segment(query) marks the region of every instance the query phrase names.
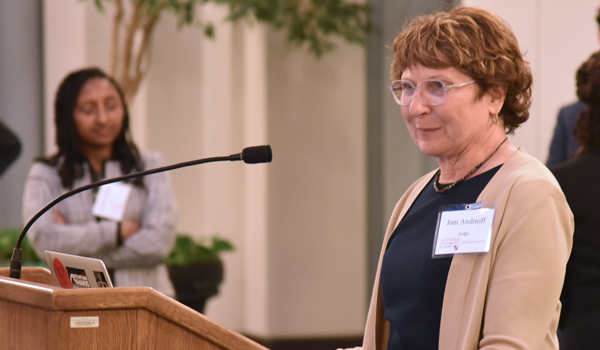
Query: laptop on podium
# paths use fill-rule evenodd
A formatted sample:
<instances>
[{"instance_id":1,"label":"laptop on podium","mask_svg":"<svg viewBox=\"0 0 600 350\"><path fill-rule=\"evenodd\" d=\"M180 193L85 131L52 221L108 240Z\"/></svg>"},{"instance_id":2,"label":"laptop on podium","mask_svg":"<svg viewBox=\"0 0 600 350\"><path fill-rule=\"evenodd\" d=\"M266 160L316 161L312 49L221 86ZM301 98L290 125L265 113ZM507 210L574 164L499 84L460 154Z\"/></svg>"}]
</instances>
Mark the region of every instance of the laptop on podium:
<instances>
[{"instance_id":1,"label":"laptop on podium","mask_svg":"<svg viewBox=\"0 0 600 350\"><path fill-rule=\"evenodd\" d=\"M102 260L98 259L61 253L49 251L45 251L44 255L47 265L51 271L54 280L57 285L63 288L73 289L90 288L106 288L113 287L111 279L107 269Z\"/></svg>"}]
</instances>

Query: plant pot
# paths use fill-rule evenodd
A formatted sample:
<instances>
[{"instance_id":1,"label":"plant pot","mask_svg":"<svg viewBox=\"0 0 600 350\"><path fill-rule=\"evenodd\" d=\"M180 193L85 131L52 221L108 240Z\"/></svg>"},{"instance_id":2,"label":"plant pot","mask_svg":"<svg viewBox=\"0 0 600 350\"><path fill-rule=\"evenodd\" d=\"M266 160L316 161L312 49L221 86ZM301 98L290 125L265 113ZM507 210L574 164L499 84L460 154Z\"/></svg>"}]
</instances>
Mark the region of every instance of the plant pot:
<instances>
[{"instance_id":1,"label":"plant pot","mask_svg":"<svg viewBox=\"0 0 600 350\"><path fill-rule=\"evenodd\" d=\"M223 265L220 259L217 259L194 262L184 266L168 265L169 274L176 293L176 299L183 304L188 306L203 314L207 299L219 293L219 286L223 279Z\"/></svg>"}]
</instances>

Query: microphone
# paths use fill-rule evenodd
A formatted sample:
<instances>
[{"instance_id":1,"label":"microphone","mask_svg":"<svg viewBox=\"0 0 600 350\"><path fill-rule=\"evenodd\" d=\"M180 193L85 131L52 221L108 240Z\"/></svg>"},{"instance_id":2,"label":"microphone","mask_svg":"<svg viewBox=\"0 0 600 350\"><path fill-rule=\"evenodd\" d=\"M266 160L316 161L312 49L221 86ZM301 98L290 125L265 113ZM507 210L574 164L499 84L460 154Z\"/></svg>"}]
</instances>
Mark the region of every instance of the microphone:
<instances>
[{"instance_id":1,"label":"microphone","mask_svg":"<svg viewBox=\"0 0 600 350\"><path fill-rule=\"evenodd\" d=\"M246 147L241 153L233 154L229 156L225 156L200 159L142 171L129 174L96 182L73 189L56 198L35 214L27 223L21 232L11 258L10 265L10 272L9 277L13 278L20 279L22 266L21 249L22 242L27 232L36 220L61 201L78 193L104 185L116 182L123 181L138 177L195 165L206 163L224 161L243 161L248 164L267 163L272 161L272 151L270 145L263 145L259 146Z\"/></svg>"},{"instance_id":2,"label":"microphone","mask_svg":"<svg viewBox=\"0 0 600 350\"><path fill-rule=\"evenodd\" d=\"M269 145L261 146L248 147L243 150L242 153L231 155L230 158L236 158L230 160L242 160L248 164L255 164L260 163L271 162L272 158L272 151Z\"/></svg>"}]
</instances>

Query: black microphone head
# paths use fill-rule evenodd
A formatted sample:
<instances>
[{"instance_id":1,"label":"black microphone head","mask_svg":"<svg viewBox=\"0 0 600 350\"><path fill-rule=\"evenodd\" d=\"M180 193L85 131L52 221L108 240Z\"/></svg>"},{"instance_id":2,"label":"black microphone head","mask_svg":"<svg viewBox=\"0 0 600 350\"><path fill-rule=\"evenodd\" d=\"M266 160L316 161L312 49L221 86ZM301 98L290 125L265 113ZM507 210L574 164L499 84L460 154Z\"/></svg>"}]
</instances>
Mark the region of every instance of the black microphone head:
<instances>
[{"instance_id":1,"label":"black microphone head","mask_svg":"<svg viewBox=\"0 0 600 350\"><path fill-rule=\"evenodd\" d=\"M242 160L246 163L251 164L272 162L272 151L270 145L263 145L259 146L248 147L243 149L242 156Z\"/></svg>"}]
</instances>

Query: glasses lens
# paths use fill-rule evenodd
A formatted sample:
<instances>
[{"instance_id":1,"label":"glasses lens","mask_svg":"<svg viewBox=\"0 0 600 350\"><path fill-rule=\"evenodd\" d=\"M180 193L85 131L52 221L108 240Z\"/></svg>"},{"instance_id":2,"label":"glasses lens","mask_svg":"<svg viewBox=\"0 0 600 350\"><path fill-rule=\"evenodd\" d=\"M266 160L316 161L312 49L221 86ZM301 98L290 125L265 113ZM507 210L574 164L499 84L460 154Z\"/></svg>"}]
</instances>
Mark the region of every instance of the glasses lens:
<instances>
[{"instance_id":1,"label":"glasses lens","mask_svg":"<svg viewBox=\"0 0 600 350\"><path fill-rule=\"evenodd\" d=\"M393 82L392 81L391 89L394 95L396 102L401 105L408 105L412 102L412 98L415 92L416 88L412 82L405 80L398 80Z\"/></svg>"},{"instance_id":2,"label":"glasses lens","mask_svg":"<svg viewBox=\"0 0 600 350\"><path fill-rule=\"evenodd\" d=\"M394 81L390 87L396 101L399 105L406 106L412 103L414 94L417 90L421 90L421 97L424 101L426 103L433 106L445 104L447 90L451 87L457 86L455 85L449 86L440 80L436 79L423 80L422 87L418 88L414 83L408 80L400 80Z\"/></svg>"},{"instance_id":3,"label":"glasses lens","mask_svg":"<svg viewBox=\"0 0 600 350\"><path fill-rule=\"evenodd\" d=\"M426 98L431 105L439 105L444 103L446 96L446 90L445 85L442 81L438 80L427 80L423 82L423 92L426 96Z\"/></svg>"}]
</instances>

